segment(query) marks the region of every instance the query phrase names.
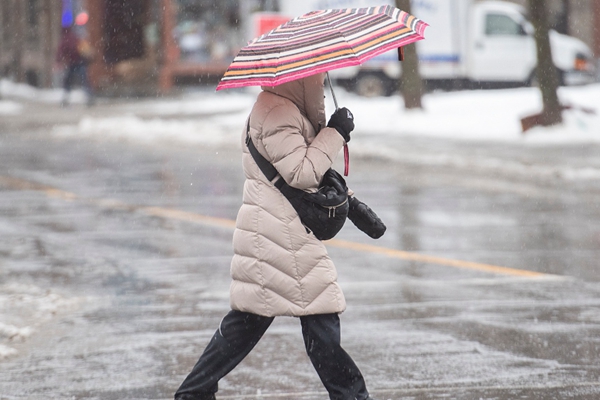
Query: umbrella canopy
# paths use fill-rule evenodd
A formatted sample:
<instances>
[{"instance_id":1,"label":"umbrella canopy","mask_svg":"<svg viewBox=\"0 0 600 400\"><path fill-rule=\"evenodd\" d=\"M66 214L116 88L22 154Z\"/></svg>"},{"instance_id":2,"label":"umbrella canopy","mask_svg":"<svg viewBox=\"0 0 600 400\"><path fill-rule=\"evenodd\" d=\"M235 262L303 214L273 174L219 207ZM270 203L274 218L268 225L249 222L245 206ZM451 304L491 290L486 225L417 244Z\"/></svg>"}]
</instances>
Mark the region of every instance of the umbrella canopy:
<instances>
[{"instance_id":1,"label":"umbrella canopy","mask_svg":"<svg viewBox=\"0 0 600 400\"><path fill-rule=\"evenodd\" d=\"M414 42L422 39L427 24L410 14L391 6L346 9L334 9L311 12L291 20L252 41L239 51L218 85L216 90L249 86L274 86L315 74L347 66L358 65L379 54Z\"/></svg>"}]
</instances>

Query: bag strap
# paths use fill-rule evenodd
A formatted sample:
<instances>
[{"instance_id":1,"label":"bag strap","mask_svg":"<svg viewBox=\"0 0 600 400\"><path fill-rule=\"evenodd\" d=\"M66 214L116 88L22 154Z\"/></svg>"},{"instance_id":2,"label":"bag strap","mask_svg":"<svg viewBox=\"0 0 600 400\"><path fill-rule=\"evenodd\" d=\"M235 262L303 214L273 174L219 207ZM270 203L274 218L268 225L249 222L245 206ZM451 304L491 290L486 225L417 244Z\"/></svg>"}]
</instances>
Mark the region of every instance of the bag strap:
<instances>
[{"instance_id":1,"label":"bag strap","mask_svg":"<svg viewBox=\"0 0 600 400\"><path fill-rule=\"evenodd\" d=\"M246 137L246 144L249 150L249 151L259 168L261 170L268 180L272 182L279 174L275 167L267 160L262 155L255 147L251 138L249 134L250 126L250 118L248 118ZM287 186L287 184L281 177L273 184L280 190L285 186Z\"/></svg>"}]
</instances>

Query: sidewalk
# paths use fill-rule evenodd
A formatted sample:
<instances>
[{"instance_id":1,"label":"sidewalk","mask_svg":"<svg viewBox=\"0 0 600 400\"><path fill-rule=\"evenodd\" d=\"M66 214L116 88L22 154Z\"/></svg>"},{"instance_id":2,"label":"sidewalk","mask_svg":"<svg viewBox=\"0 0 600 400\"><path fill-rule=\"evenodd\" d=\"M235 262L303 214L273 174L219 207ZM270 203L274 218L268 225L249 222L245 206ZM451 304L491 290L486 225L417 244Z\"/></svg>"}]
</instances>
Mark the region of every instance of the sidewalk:
<instances>
[{"instance_id":1,"label":"sidewalk","mask_svg":"<svg viewBox=\"0 0 600 400\"><path fill-rule=\"evenodd\" d=\"M351 158L384 160L398 166L445 169L510 181L523 181L552 186L570 184L589 190L600 189L600 160L597 156L600 145L600 115L588 115L575 110L564 113L565 125L544 130L537 129L523 136L518 128L519 113L535 112L539 95L532 87L511 90L435 93L426 95L424 111L403 111L401 96L367 99L336 89L340 102L348 106L355 113L356 127L350 147ZM88 108L82 102L67 108L60 107L56 93L54 102L21 96L13 101L22 109L1 116L0 133L40 131L62 139L84 137L105 140L121 140L160 145L166 143L177 145L239 148L241 127L253 104L257 90L214 92L208 88L171 97L135 99L113 99L99 98L95 106ZM564 99L581 105L600 105L600 84L585 87L561 89Z\"/></svg>"}]
</instances>

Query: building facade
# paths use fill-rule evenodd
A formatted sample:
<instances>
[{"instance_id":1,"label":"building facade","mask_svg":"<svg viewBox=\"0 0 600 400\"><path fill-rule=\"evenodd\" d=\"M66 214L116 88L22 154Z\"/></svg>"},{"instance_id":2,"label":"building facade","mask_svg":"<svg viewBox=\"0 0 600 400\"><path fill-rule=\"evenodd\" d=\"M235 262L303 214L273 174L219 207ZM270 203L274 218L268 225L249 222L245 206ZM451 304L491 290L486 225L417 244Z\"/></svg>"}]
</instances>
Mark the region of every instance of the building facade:
<instances>
[{"instance_id":1,"label":"building facade","mask_svg":"<svg viewBox=\"0 0 600 400\"><path fill-rule=\"evenodd\" d=\"M268 12L277 10L277 0L14 0L1 0L0 5L0 76L42 87L57 85L58 67L55 61L55 54L60 38L61 27L65 22L66 12L76 13L85 11L86 19L78 31L91 42L95 55L88 70L93 84L100 92L120 94L143 94L169 91L174 85L217 81L239 49L250 38L256 35L256 12ZM558 30L581 39L594 50L596 58L600 60L600 0L548 0L551 26ZM527 7L528 0L509 0Z\"/></svg>"},{"instance_id":2,"label":"building facade","mask_svg":"<svg viewBox=\"0 0 600 400\"><path fill-rule=\"evenodd\" d=\"M0 77L7 77L22 82L27 82L31 85L49 87L53 85L53 73L55 52L60 38L62 3L58 0L1 0L0 5Z\"/></svg>"},{"instance_id":3,"label":"building facade","mask_svg":"<svg viewBox=\"0 0 600 400\"><path fill-rule=\"evenodd\" d=\"M90 67L90 75L95 86L109 92L128 90L132 93L153 92L168 92L175 84L194 84L215 81L222 75L233 58L245 43L250 16L255 12L275 8L274 1L246 0L145 0L87 0L90 17L88 25L89 38L99 55Z\"/></svg>"}]
</instances>

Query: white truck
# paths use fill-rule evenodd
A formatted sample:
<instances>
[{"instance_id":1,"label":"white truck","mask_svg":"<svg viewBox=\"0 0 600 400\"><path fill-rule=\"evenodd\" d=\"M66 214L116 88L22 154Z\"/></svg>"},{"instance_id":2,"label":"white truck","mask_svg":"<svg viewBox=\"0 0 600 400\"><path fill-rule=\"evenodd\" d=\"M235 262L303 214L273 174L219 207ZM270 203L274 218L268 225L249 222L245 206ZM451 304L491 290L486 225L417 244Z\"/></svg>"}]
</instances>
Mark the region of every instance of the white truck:
<instances>
[{"instance_id":1,"label":"white truck","mask_svg":"<svg viewBox=\"0 0 600 400\"><path fill-rule=\"evenodd\" d=\"M431 25L425 30L425 39L417 43L420 73L428 87L457 88L487 86L535 85L536 49L532 26L526 17L526 10L518 4L505 1L445 0L411 0L412 14ZM377 57L359 66L345 68L330 72L333 78L364 96L391 95L397 86L395 82L401 75L401 64L397 59L397 52L393 51ZM554 64L559 72L561 84L573 85L593 82L595 74L593 53L586 44L579 39L551 31L550 38ZM365 7L385 4L394 5L394 1L376 0L280 0L280 12L291 17L316 9Z\"/></svg>"}]
</instances>

